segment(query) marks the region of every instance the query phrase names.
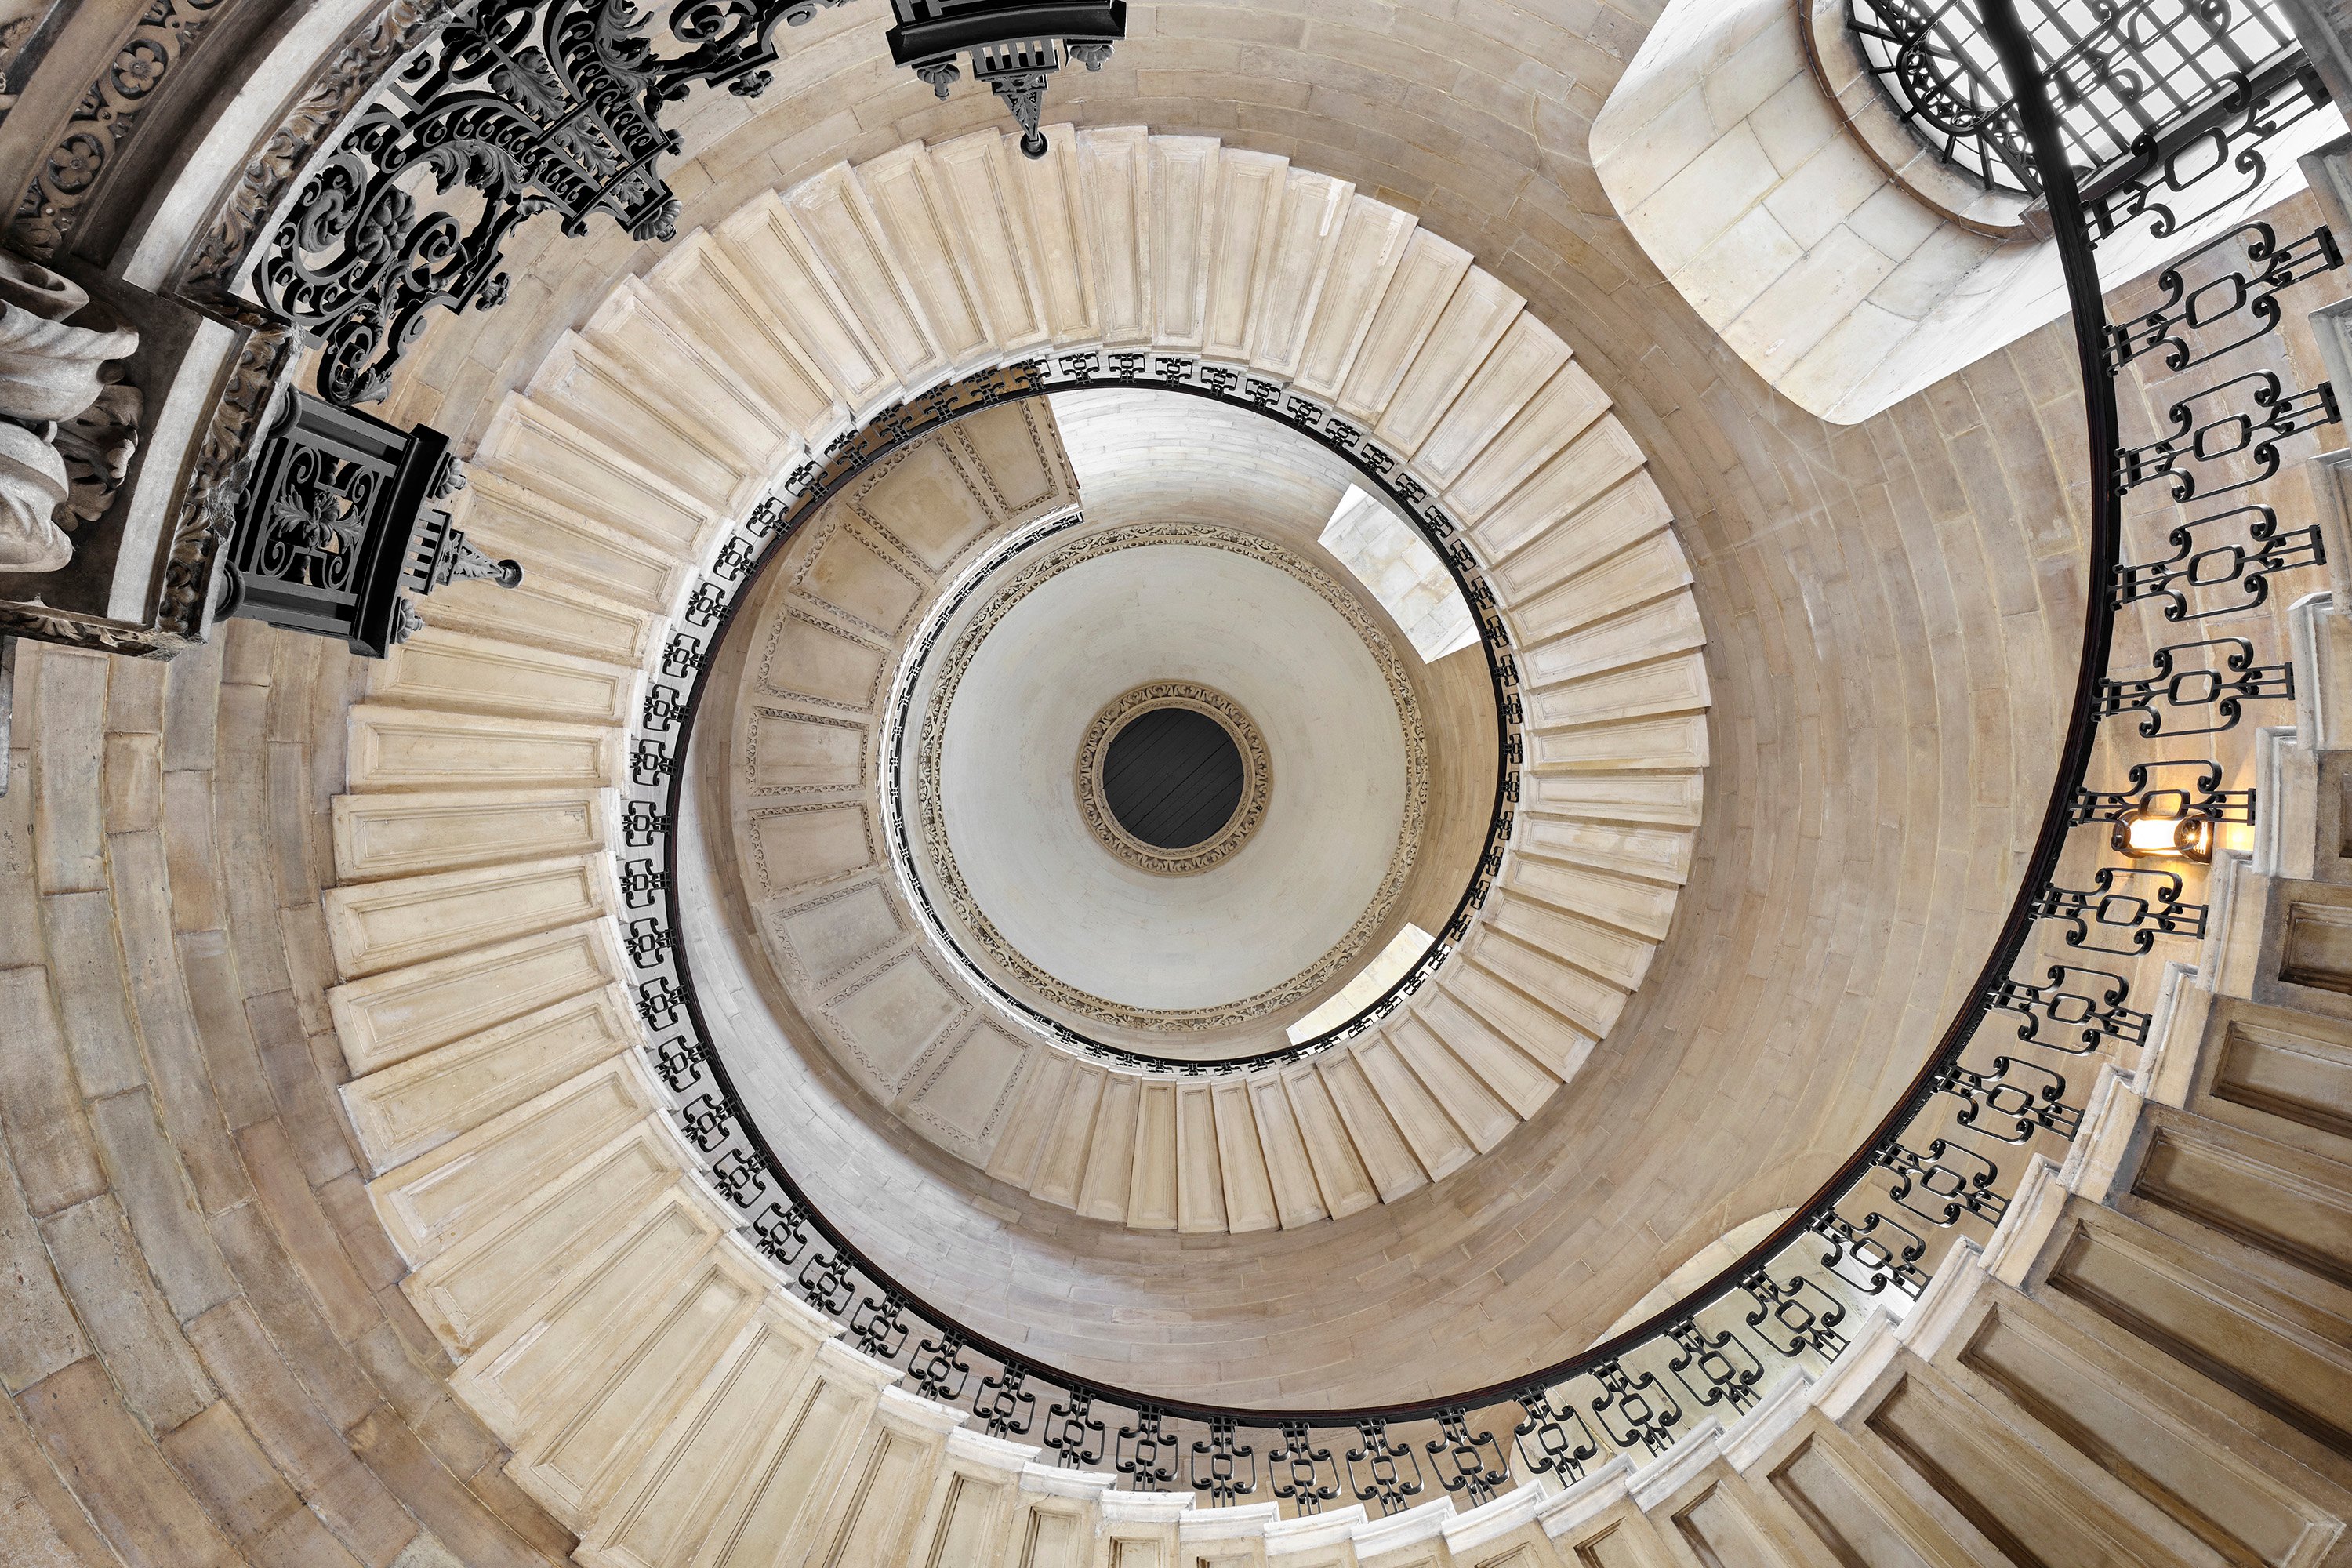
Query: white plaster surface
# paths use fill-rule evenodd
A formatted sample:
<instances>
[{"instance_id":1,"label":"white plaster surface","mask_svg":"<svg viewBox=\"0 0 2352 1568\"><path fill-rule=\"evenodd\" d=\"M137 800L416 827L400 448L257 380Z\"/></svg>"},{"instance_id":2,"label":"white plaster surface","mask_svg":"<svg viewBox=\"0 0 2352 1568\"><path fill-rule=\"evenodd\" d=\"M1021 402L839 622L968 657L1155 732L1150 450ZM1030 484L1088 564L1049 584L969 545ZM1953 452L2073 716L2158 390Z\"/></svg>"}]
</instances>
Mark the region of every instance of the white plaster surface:
<instances>
[{"instance_id":1,"label":"white plaster surface","mask_svg":"<svg viewBox=\"0 0 2352 1568\"><path fill-rule=\"evenodd\" d=\"M1146 544L1075 565L1033 591L982 640L951 702L940 779L950 842L968 887L996 928L1034 963L1067 984L1128 1005L1159 1009L1210 1007L1278 985L1329 951L1368 906L1395 850L1406 801L1405 750L1395 705L1379 666L1354 627L1311 588L1277 568L1222 549ZM1232 858L1196 877L1158 877L1125 864L1091 839L1078 813L1073 777L1082 729L1108 701L1135 686L1161 678L1196 681L1228 694L1255 719L1272 754L1274 784L1265 823Z\"/></svg>"}]
</instances>

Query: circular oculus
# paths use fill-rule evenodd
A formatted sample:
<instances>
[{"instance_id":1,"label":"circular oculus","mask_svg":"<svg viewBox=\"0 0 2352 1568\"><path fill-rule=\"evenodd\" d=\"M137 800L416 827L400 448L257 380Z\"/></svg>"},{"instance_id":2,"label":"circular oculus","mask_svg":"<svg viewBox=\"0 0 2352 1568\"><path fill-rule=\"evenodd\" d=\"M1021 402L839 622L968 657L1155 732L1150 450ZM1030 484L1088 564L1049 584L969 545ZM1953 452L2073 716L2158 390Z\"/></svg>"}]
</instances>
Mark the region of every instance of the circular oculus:
<instances>
[{"instance_id":1,"label":"circular oculus","mask_svg":"<svg viewBox=\"0 0 2352 1568\"><path fill-rule=\"evenodd\" d=\"M1095 842L1122 861L1156 875L1190 877L1211 869L1236 854L1264 819L1272 786L1271 759L1257 724L1232 698L1196 682L1153 681L1124 692L1098 711L1082 734L1076 772L1079 810Z\"/></svg>"}]
</instances>

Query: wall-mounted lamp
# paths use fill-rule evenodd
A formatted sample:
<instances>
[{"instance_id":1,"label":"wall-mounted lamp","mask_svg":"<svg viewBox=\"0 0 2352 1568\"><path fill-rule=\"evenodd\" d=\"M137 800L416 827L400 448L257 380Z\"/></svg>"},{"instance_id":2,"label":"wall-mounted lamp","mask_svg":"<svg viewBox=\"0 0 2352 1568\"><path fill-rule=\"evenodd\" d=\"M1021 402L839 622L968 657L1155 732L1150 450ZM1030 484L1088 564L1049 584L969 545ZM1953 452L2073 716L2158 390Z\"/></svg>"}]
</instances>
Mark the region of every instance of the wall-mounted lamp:
<instances>
[{"instance_id":1,"label":"wall-mounted lamp","mask_svg":"<svg viewBox=\"0 0 2352 1568\"><path fill-rule=\"evenodd\" d=\"M2174 858L2201 864L2210 862L2215 841L2215 819L2194 806L2185 791L2150 791L2115 818L2111 841L2113 848L2133 858Z\"/></svg>"}]
</instances>

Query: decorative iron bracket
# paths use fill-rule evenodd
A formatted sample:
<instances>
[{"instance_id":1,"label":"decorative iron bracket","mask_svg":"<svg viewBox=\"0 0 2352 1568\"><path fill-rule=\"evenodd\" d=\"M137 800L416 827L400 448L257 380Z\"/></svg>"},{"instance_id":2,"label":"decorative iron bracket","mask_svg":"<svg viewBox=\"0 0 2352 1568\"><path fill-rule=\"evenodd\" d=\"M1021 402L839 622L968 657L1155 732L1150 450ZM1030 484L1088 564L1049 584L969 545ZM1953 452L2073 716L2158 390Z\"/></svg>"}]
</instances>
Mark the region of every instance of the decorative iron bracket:
<instances>
[{"instance_id":1,"label":"decorative iron bracket","mask_svg":"<svg viewBox=\"0 0 2352 1568\"><path fill-rule=\"evenodd\" d=\"M1045 93L1065 58L1077 60L1091 72L1107 63L1113 45L1126 37L1126 0L897 0L892 1L898 23L886 35L895 64L912 69L943 100L961 74L953 57L967 52L974 79L989 86L1004 102L1022 130L1021 149L1031 159L1045 157L1049 144L1039 128Z\"/></svg>"},{"instance_id":2,"label":"decorative iron bracket","mask_svg":"<svg viewBox=\"0 0 2352 1568\"><path fill-rule=\"evenodd\" d=\"M441 432L420 426L404 433L379 419L290 391L263 439L222 575L220 612L321 636L339 637L361 657L382 658L422 624L406 595L425 595L458 578L488 580L511 589L521 582L522 569L514 561L490 562L453 524L444 502L464 481Z\"/></svg>"}]
</instances>

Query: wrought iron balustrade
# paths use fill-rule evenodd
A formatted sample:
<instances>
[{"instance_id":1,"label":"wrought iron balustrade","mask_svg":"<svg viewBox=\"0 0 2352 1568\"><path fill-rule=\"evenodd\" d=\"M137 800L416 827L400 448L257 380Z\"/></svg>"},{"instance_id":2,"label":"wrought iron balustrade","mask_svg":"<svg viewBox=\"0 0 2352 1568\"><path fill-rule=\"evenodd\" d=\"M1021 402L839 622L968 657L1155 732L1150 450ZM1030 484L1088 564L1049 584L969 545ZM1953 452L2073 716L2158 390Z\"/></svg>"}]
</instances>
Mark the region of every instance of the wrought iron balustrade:
<instances>
[{"instance_id":1,"label":"wrought iron balustrade","mask_svg":"<svg viewBox=\"0 0 2352 1568\"><path fill-rule=\"evenodd\" d=\"M253 280L263 311L319 350L318 387L327 402L347 407L384 398L394 369L438 311L490 310L504 302L510 286L502 248L519 225L541 213L560 214L564 234L578 237L601 216L637 241L674 238L680 207L660 168L683 144L664 116L698 87L757 99L772 85L778 26L801 25L846 0L680 0L640 10L625 0L473 0L417 49L342 131L268 238ZM886 35L895 58L948 98L961 51L1021 125L1023 151L1036 158L1047 150L1038 127L1045 90L1066 57L1098 70L1126 30L1126 0L893 0L898 23Z\"/></svg>"},{"instance_id":2,"label":"wrought iron balustrade","mask_svg":"<svg viewBox=\"0 0 2352 1568\"><path fill-rule=\"evenodd\" d=\"M838 437L735 527L687 593L633 739L620 879L646 1055L710 1183L784 1288L841 1322L852 1344L905 1371L909 1387L969 1412L975 1430L1038 1446L1061 1466L1110 1471L1125 1488L1187 1492L1207 1505L1273 1500L1295 1514L1358 1503L1387 1514L1449 1496L1472 1506L1538 1475L1572 1480L1620 1455L1646 1465L1716 1420L1727 1425L1846 1355L1872 1313L1907 1310L1962 1240L1986 1244L2008 1217L2034 1155L2062 1156L2089 1112L2089 1087L2103 1064L2135 1065L2152 1031L2150 974L2167 957L2192 958L2205 924L2211 836L2256 824L2265 804L2227 767L2219 739L2289 712L2294 676L2272 595L2325 563L2316 531L2286 528L2263 496L2290 451L2340 417L2334 388L2290 385L2274 365L2242 368L2274 334L2292 289L2342 264L2338 239L2323 228L2294 237L2251 221L2156 275L2154 304L2110 324L2095 271L2095 244L2113 230L2089 213L2015 0L1982 0L1986 34L2027 90L2014 104L2017 132L2046 195L2069 289L2086 429L2086 584L2082 645L2049 799L2012 901L1977 982L1905 1092L1811 1203L1695 1294L1584 1353L1498 1384L1386 1407L1300 1411L1236 1408L1141 1394L1069 1375L948 1318L856 1248L793 1177L793 1149L772 1146L743 1110L701 1012L682 944L676 844L687 749L714 651L764 563L826 500L898 447L976 409L1072 385L1149 386L1257 408L1352 461L1438 545L1486 631L1508 758L1519 681L1503 625L1469 551L1396 457L1313 400L1244 367L1142 350L1077 350L1022 360L936 389ZM2116 382L2160 367L2180 384L2154 384L2153 427L2123 438ZM2162 221L2127 182L2110 190L2107 211ZM1507 764L1494 823L1508 834L1517 780ZM1369 1027L1428 973L1423 970L1350 1025ZM1474 882L1431 968L1485 896ZM2152 824L2169 833L2152 859L2138 830ZM2154 190L2173 175L2154 164L2134 177Z\"/></svg>"},{"instance_id":3,"label":"wrought iron balustrade","mask_svg":"<svg viewBox=\"0 0 2352 1568\"><path fill-rule=\"evenodd\" d=\"M1041 354L937 387L912 402L881 410L865 427L843 432L718 544L709 570L687 591L645 698L631 751L635 812L623 877L630 944L643 943L648 973L672 964L674 907L657 895L677 885L673 870L635 849L664 850L676 807L672 799L711 654L765 564L815 510L856 476L959 418L1009 400L1086 388L1143 387L1201 397L1270 417L1354 466L1363 485L1386 496L1438 553L1473 614L1496 709L1496 776L1484 846L1448 918L1423 954L1369 1006L1321 1035L1249 1057L1211 1062L1156 1056L1087 1036L1037 1008L968 958L920 877L902 879L917 914L965 980L1022 1026L1069 1050L1135 1069L1192 1077L1270 1068L1311 1058L1374 1027L1439 972L1465 938L1501 873L1526 762L1517 656L1493 593L1454 521L1402 459L1323 403L1240 365L1138 349L1081 349ZM1047 519L992 549L926 616L905 668L919 670L958 611L1001 563L1084 521L1075 513ZM700 1030L683 969L644 975L638 1010L651 1027ZM657 1068L674 1087L699 1080L713 1051L695 1033L656 1047ZM888 851L902 868L911 862L909 825L899 809L884 812ZM902 732L914 686L901 679L887 701L886 735ZM882 743L883 796L901 803L899 746Z\"/></svg>"}]
</instances>

